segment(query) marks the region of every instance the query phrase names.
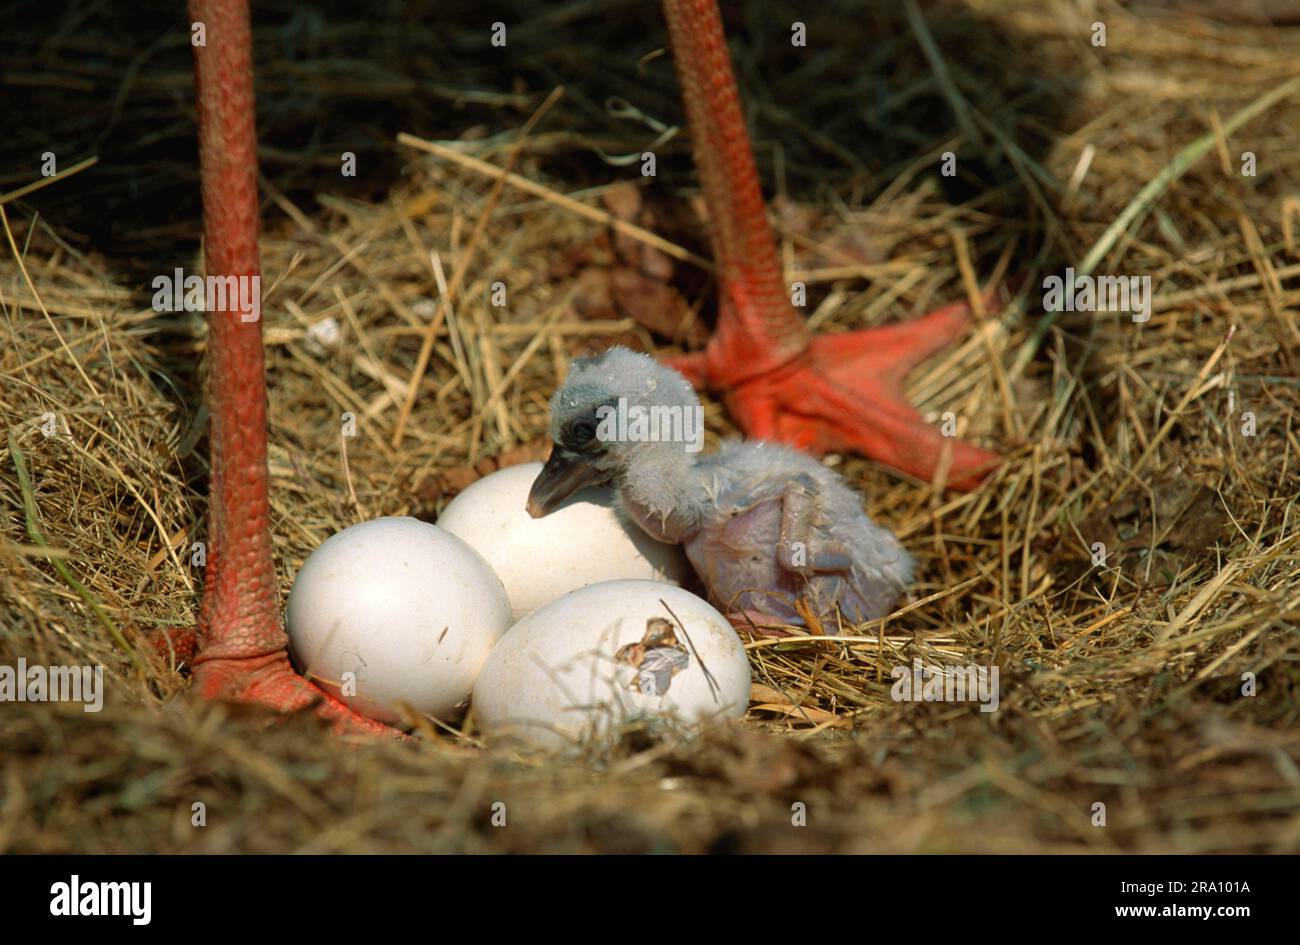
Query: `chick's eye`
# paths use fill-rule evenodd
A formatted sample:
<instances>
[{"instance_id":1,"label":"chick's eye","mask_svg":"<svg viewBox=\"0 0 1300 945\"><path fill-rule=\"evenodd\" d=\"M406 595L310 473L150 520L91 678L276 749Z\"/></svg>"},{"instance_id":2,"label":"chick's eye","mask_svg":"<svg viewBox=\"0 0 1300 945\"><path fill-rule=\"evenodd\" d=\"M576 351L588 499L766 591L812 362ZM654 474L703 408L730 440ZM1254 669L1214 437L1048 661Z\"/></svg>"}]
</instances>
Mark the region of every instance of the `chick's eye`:
<instances>
[{"instance_id":1,"label":"chick's eye","mask_svg":"<svg viewBox=\"0 0 1300 945\"><path fill-rule=\"evenodd\" d=\"M572 439L575 443L584 444L595 438L596 432L596 428L595 424L588 420L583 420L574 424L570 431Z\"/></svg>"}]
</instances>

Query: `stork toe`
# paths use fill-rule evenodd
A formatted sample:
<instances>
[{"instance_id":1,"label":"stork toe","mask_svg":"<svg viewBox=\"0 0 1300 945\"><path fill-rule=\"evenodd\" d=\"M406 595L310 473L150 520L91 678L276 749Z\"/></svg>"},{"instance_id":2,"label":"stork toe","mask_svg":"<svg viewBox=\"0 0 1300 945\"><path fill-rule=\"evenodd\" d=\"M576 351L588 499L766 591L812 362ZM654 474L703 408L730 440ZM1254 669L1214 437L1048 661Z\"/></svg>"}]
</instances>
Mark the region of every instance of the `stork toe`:
<instances>
[{"instance_id":1,"label":"stork toe","mask_svg":"<svg viewBox=\"0 0 1300 945\"><path fill-rule=\"evenodd\" d=\"M316 716L329 722L336 735L352 735L405 737L394 728L356 713L345 704L298 674L292 667L285 652L279 651L265 656L213 659L200 662L194 668L195 685L200 695L206 699L246 705L259 705L281 713L309 710Z\"/></svg>"},{"instance_id":2,"label":"stork toe","mask_svg":"<svg viewBox=\"0 0 1300 945\"><path fill-rule=\"evenodd\" d=\"M814 454L851 450L920 479L931 480L946 463L948 484L957 489L973 489L1001 460L997 454L944 434L910 405L903 392L902 381L909 370L952 341L965 327L967 306L961 302L906 323L813 338L804 356L776 371L761 375L731 389L727 395L727 405L751 437L784 442Z\"/></svg>"}]
</instances>

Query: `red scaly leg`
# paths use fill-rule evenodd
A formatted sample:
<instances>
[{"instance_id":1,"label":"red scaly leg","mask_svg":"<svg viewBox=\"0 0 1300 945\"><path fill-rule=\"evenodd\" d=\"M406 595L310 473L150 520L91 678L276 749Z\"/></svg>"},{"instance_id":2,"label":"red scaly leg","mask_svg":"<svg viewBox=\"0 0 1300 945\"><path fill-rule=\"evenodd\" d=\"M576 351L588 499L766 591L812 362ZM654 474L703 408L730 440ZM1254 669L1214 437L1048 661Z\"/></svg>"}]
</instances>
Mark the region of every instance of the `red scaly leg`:
<instances>
[{"instance_id":1,"label":"red scaly leg","mask_svg":"<svg viewBox=\"0 0 1300 945\"><path fill-rule=\"evenodd\" d=\"M295 673L287 657L287 636L281 624L269 522L266 395L261 320L243 321L235 303L209 314L211 457L209 556L193 674L198 691L206 698L265 705L284 712L310 707L341 731L377 733L394 730L358 715ZM195 47L206 272L209 276L259 277L259 215L249 12L246 0L191 0L191 21L206 24L206 46Z\"/></svg>"},{"instance_id":2,"label":"red scaly leg","mask_svg":"<svg viewBox=\"0 0 1300 945\"><path fill-rule=\"evenodd\" d=\"M790 305L735 83L719 12L713 0L665 0L667 23L693 143L694 158L706 202L720 287L720 310L714 337L700 364L707 379L716 385L732 385L772 370L798 357L807 347L808 333L803 321Z\"/></svg>"},{"instance_id":3,"label":"red scaly leg","mask_svg":"<svg viewBox=\"0 0 1300 945\"><path fill-rule=\"evenodd\" d=\"M968 306L952 305L910 323L812 338L790 302L767 215L716 0L665 0L668 28L692 136L694 156L708 210L718 272L720 304L716 331L704 353L676 359L671 363L697 385L724 388L729 409L750 436L784 441L814 452L853 450L922 479L932 479L949 449L948 482L956 488L971 489L1001 460L996 454L941 435L908 404L901 390L905 372L958 336L967 325Z\"/></svg>"}]
</instances>

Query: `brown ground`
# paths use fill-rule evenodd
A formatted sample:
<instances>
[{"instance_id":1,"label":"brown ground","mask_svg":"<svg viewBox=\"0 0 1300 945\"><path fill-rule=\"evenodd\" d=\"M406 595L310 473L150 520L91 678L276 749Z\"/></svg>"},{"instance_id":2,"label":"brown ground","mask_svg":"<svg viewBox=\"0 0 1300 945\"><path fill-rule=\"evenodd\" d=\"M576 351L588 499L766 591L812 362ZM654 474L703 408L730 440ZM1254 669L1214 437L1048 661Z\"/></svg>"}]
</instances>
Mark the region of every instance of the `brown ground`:
<instances>
[{"instance_id":1,"label":"brown ground","mask_svg":"<svg viewBox=\"0 0 1300 945\"><path fill-rule=\"evenodd\" d=\"M153 312L149 279L196 260L198 226L186 36L166 4L154 11L159 39L142 52L111 8L35 24L4 67L15 96L0 192L40 179L31 154L55 149L62 169L95 154L99 165L3 206L7 223L0 286L0 663L102 663L109 687L106 708L0 704L0 851L1300 851L1300 547L1297 543L1300 260L1300 33L1297 28L1137 16L1109 2L1023 0L923 7L957 93L941 81L901 10L810 17L808 49L790 49L786 5L727 5L790 269L810 285L810 316L826 331L896 320L1000 278L1010 303L913 379L912 395L933 420L952 410L964 435L999 448L1007 464L974 494L942 494L851 457L830 457L923 563L912 604L837 641L753 645L755 701L744 726L685 746L629 740L606 756L567 764L490 753L467 731L432 733L416 743L343 747L304 717L271 726L265 716L196 702L182 667L152 657L145 642L159 627L192 622L203 573L188 565L190 543L204 538L207 469L200 373L206 331L198 317ZM272 4L257 13L273 526L283 591L308 553L334 530L376 515L429 517L477 474L543 452L547 399L569 355L620 339L648 347L697 338L712 301L684 136L661 143L658 179L595 155L641 153L659 132L602 108L613 94L667 126L681 120L657 12L614 1L534 12L522 2L435 17L423 6L357 23L340 10L319 22ZM521 146L520 175L652 230L669 243L652 251L546 199L506 188L493 208L483 172L393 141L398 132L462 143L464 153L503 166L523 124L558 83L567 90ZM1152 276L1156 311L1144 325L1117 314L1043 314L1042 277L1088 261L1096 273ZM888 669L915 657L1001 667L1001 709L893 703ZM439 295L433 252L449 281L463 260L466 273L399 441L400 406ZM305 330L328 317L341 323L338 347L314 352ZM486 46L483 18L510 24L510 54ZM337 177L338 153L351 148L362 160L357 179ZM485 303L488 284L509 286L507 314ZM710 434L734 432L718 402L709 403ZM937 175L938 154L958 151L959 178ZM341 412L358 415L358 437L339 438ZM809 827L790 827L794 803L806 803ZM1108 24L1104 49L1088 42L1094 21ZM208 827L190 826L193 803L207 804ZM506 803L508 827L490 824L496 801ZM1096 541L1107 544L1107 566L1089 563Z\"/></svg>"}]
</instances>

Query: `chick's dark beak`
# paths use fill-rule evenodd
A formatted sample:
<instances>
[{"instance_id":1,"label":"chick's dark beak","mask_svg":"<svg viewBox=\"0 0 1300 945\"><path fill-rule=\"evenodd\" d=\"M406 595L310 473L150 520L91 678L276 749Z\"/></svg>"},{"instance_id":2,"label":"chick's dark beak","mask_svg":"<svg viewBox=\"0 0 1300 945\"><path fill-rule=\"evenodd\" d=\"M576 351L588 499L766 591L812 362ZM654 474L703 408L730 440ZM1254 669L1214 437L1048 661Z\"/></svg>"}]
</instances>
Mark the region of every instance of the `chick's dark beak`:
<instances>
[{"instance_id":1,"label":"chick's dark beak","mask_svg":"<svg viewBox=\"0 0 1300 945\"><path fill-rule=\"evenodd\" d=\"M556 510L564 501L584 487L595 484L602 479L601 471L589 463L586 457L554 446L549 458L531 488L527 504L528 513L534 518L540 518Z\"/></svg>"}]
</instances>

